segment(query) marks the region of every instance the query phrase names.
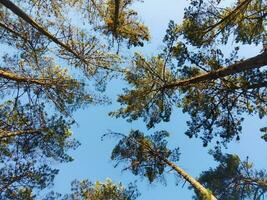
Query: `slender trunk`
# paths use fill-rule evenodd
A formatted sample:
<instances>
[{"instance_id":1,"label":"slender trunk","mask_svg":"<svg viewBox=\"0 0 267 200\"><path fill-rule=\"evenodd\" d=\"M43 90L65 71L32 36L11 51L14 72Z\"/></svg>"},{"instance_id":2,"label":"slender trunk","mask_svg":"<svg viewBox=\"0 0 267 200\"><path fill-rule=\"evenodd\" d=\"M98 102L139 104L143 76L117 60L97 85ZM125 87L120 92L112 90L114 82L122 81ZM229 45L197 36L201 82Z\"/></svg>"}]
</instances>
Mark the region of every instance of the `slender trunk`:
<instances>
[{"instance_id":1,"label":"slender trunk","mask_svg":"<svg viewBox=\"0 0 267 200\"><path fill-rule=\"evenodd\" d=\"M25 130L13 131L9 131L1 130L0 128L0 140L6 138L8 138L16 136L26 135L31 134L35 134L39 133L45 129L39 129Z\"/></svg>"},{"instance_id":2,"label":"slender trunk","mask_svg":"<svg viewBox=\"0 0 267 200\"><path fill-rule=\"evenodd\" d=\"M51 40L63 48L70 52L76 57L80 59L81 59L79 55L75 52L67 45L62 42L55 37L48 31L43 27L40 25L29 16L22 10L12 2L9 0L0 0L0 3L10 10L19 17L23 19L24 20L41 33L46 36Z\"/></svg>"},{"instance_id":3,"label":"slender trunk","mask_svg":"<svg viewBox=\"0 0 267 200\"><path fill-rule=\"evenodd\" d=\"M80 55L76 52L69 46L66 44L62 42L54 36L47 30L35 21L21 9L12 2L9 0L0 0L0 3L10 10L16 15L21 18L28 23L34 28L58 45L75 56L76 58L80 60L84 63L86 64L88 63L84 58L82 55ZM99 67L104 69L113 71L113 69L103 66L99 66Z\"/></svg>"},{"instance_id":4,"label":"slender trunk","mask_svg":"<svg viewBox=\"0 0 267 200\"><path fill-rule=\"evenodd\" d=\"M241 3L232 11L226 16L219 21L213 25L207 28L204 33L205 34L211 31L215 28L220 25L224 22L229 19L230 20L232 16L234 16L243 6L247 6L252 0L245 0Z\"/></svg>"},{"instance_id":5,"label":"slender trunk","mask_svg":"<svg viewBox=\"0 0 267 200\"><path fill-rule=\"evenodd\" d=\"M117 28L119 24L119 14L120 4L120 0L114 0L115 2L113 3L115 3L114 18L114 32L116 38L117 36Z\"/></svg>"},{"instance_id":6,"label":"slender trunk","mask_svg":"<svg viewBox=\"0 0 267 200\"><path fill-rule=\"evenodd\" d=\"M185 180L189 182L194 189L198 191L198 192L202 197L203 199L208 200L216 200L218 199L214 196L213 196L211 192L210 192L204 187L198 181L192 177L182 169L173 163L168 160L163 158L163 161L174 170L185 179Z\"/></svg>"},{"instance_id":7,"label":"slender trunk","mask_svg":"<svg viewBox=\"0 0 267 200\"><path fill-rule=\"evenodd\" d=\"M206 81L213 80L231 75L249 70L259 68L267 65L267 51L264 51L264 52L256 56L240 62L234 64L224 68L216 70L203 74L190 78L183 80L176 81L172 83L167 84L158 89L160 89L164 90L165 89L174 89L180 87L189 86L193 84L195 84Z\"/></svg>"},{"instance_id":8,"label":"slender trunk","mask_svg":"<svg viewBox=\"0 0 267 200\"><path fill-rule=\"evenodd\" d=\"M27 83L32 84L43 85L41 86L52 84L48 82L47 83L46 79L36 79L28 77L24 77L16 74L10 71L8 71L0 69L0 78L2 78L14 81L18 83Z\"/></svg>"},{"instance_id":9,"label":"slender trunk","mask_svg":"<svg viewBox=\"0 0 267 200\"><path fill-rule=\"evenodd\" d=\"M27 77L20 76L10 71L8 71L0 69L0 77L6 79L18 82L19 83L31 83L41 85L45 85L45 82L43 80L39 79L35 79Z\"/></svg>"},{"instance_id":10,"label":"slender trunk","mask_svg":"<svg viewBox=\"0 0 267 200\"><path fill-rule=\"evenodd\" d=\"M217 200L217 199L212 193L212 192L207 190L203 185L181 168L176 165L165 158L160 156L157 151L156 151L148 144L141 142L141 144L145 146L147 148L148 152L154 156L159 157L161 161L170 167L174 170L188 182L189 182L192 187L196 190L203 200Z\"/></svg>"}]
</instances>

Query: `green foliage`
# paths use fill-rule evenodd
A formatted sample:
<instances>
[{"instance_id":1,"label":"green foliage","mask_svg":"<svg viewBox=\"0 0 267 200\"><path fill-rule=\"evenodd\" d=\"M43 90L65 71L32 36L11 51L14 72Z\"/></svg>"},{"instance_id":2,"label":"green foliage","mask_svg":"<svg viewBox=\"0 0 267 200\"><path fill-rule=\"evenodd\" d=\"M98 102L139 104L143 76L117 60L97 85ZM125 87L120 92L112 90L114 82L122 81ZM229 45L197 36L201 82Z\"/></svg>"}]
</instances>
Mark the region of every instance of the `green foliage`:
<instances>
[{"instance_id":1,"label":"green foliage","mask_svg":"<svg viewBox=\"0 0 267 200\"><path fill-rule=\"evenodd\" d=\"M124 95L119 96L118 100L122 105L126 105L126 108L122 108L116 112L109 113L112 116L121 117L128 117L130 121L137 119L142 116L147 123L148 128L152 128L155 123L159 123L161 120L165 121L169 121L172 106L175 101L176 97L174 91L161 89L165 83L173 80L173 77L169 71L165 71L164 62L160 57L153 57L150 61L146 61L146 59L141 55L136 53L133 59L133 63L132 67L125 74L125 78L136 90L124 90Z\"/></svg>"},{"instance_id":2,"label":"green foliage","mask_svg":"<svg viewBox=\"0 0 267 200\"><path fill-rule=\"evenodd\" d=\"M135 46L144 46L144 41L148 41L150 38L148 28L142 23L140 21L137 16L137 12L128 7L137 0L92 0L91 3L91 7L95 9L100 19L100 24L95 28L99 30L104 34L108 36L112 36L119 44L123 41L127 41L128 47Z\"/></svg>"},{"instance_id":3,"label":"green foliage","mask_svg":"<svg viewBox=\"0 0 267 200\"><path fill-rule=\"evenodd\" d=\"M74 0L28 0L15 2L23 12L15 14L0 4L0 43L7 51L3 52L0 69L0 199L37 199L35 193L52 185L54 178L58 171L50 166L51 162L69 162L73 160L68 154L68 150L77 148L80 144L72 138L71 126L74 122L71 115L75 110L92 103L106 103L106 98L98 98L85 83L85 79L94 80L97 92L103 92L108 81L118 72L123 72L125 79L130 85L118 99L123 107L109 115L126 118L130 121L143 118L149 128L153 128L157 123L169 121L174 106L180 108L191 116L186 133L190 138L194 136L202 139L205 147L214 139L225 144L234 139L239 140L244 114L258 114L260 119L267 115L267 82L266 69L261 59L249 64L255 69L239 72L233 70L230 75L194 81L194 79L204 74L212 75L214 71L224 69L234 64L243 64L243 60L238 58L239 44L262 45L266 56L266 26L267 6L264 0L241 0L228 7L221 7L222 1L191 0L189 7L185 9L184 22L180 25L170 22L163 41L164 45L162 50L159 54L148 59L138 53L133 56L130 68L121 70L118 66L122 60L118 53L112 52L115 40L118 44L118 48L123 41L129 46L141 46L150 39L148 28L138 19L137 12L130 8L135 0L92 0L88 1ZM156 180L164 180L164 173L167 166L174 168L170 161L179 161L179 149L168 150L166 138L170 134L166 131L160 131L148 136L137 130L127 135L112 133L123 137L112 151L111 159L116 161L116 166L120 163L125 163L125 170L129 170L134 174L148 178L150 183ZM235 200L247 198L259 199L264 196L267 189L266 172L252 170L252 164L247 161L243 162L235 155L224 155L215 151L214 156L219 163L218 167L202 173L199 180L211 192L205 196L199 195L195 198L212 199L212 192L220 199ZM87 180L72 182L72 193L62 197L63 200L107 200L111 199L126 200L136 199L139 195L134 184L126 188L119 184L115 184L110 180L93 184ZM74 18L88 23L85 29L74 25L68 15L71 11L78 14ZM225 53L222 47L228 44L233 37L233 51ZM61 198L60 194L52 193L45 199L52 200ZM36 22L35 26L22 18L24 9L26 16ZM263 139L267 140L266 128L262 128Z\"/></svg>"},{"instance_id":4,"label":"green foliage","mask_svg":"<svg viewBox=\"0 0 267 200\"><path fill-rule=\"evenodd\" d=\"M30 200L34 200L36 196L32 194L32 190L29 188L23 188L21 189L16 193L9 194L11 195L5 198L20 200L26 200L24 199Z\"/></svg>"},{"instance_id":5,"label":"green foliage","mask_svg":"<svg viewBox=\"0 0 267 200\"><path fill-rule=\"evenodd\" d=\"M74 159L67 154L70 149L76 149L80 144L72 138L71 126L74 122L71 115L75 110L93 103L106 103L106 99L97 95L93 91L89 92L89 88L85 83L85 78L96 80L96 89L102 92L105 87L105 83L110 77L110 73L119 60L119 56L107 51L105 41L100 41L96 36L96 31L93 36L81 28L69 25L71 23L66 16L67 10L76 9L82 9L84 1L52 1L29 0L25 1L14 1L21 9L26 11L29 17L36 21L43 29L51 31L51 35L61 39L57 39L65 45L60 45L52 39L15 14L1 4L0 27L0 41L3 51L1 55L0 68L0 160L1 164L0 169L0 199L20 199L35 199L35 193L52 185L54 178L59 171L50 167L51 163L60 162L69 162Z\"/></svg>"},{"instance_id":6,"label":"green foliage","mask_svg":"<svg viewBox=\"0 0 267 200\"><path fill-rule=\"evenodd\" d=\"M253 170L253 164L247 161L241 161L237 155L233 155L229 154L224 155L219 151L212 152L215 159L219 164L216 168L205 171L200 175L199 180L205 187L209 188L218 199L221 200L227 199L231 200L252 199L262 199L266 196L267 188L267 175L265 170Z\"/></svg>"},{"instance_id":7,"label":"green foliage","mask_svg":"<svg viewBox=\"0 0 267 200\"><path fill-rule=\"evenodd\" d=\"M66 153L70 149L74 149L78 147L79 143L71 138L70 127L72 123L67 121L61 116L49 116L46 114L42 105L38 106L34 105L21 105L19 101L15 104L10 101L0 105L0 150L1 148L0 159L1 164L0 173L0 194L3 199L14 199L18 194L25 190L34 189L34 191L41 190L52 184L55 176L58 172L58 170L52 168L47 164L52 162L50 161L65 162L69 162L73 159Z\"/></svg>"},{"instance_id":8,"label":"green foliage","mask_svg":"<svg viewBox=\"0 0 267 200\"><path fill-rule=\"evenodd\" d=\"M258 114L260 119L266 116L267 112L265 95L267 95L266 82L266 70L264 67L260 69L252 69L238 73L233 70L232 74L222 78L216 78L193 82L194 79L204 74L212 75L212 71L224 69L236 63L242 64L243 61L238 61L239 46L236 46L229 55L225 54L221 49L219 43L200 46L193 48L194 43L189 41L185 41L185 29L176 25L171 21L167 30L166 35L163 41L165 44L162 53L149 60L142 55L136 54L133 60L132 68L125 75L127 81L130 85L118 99L123 107L116 112L111 113L112 116L127 118L128 121L136 120L142 118L146 123L148 128L154 127L154 125L163 121L168 123L174 106L182 108L183 112L188 113L192 119L187 122L188 126L186 133L191 139L193 136L201 138L205 147L214 139L219 143L226 144L234 139L239 140L242 129L243 114ZM257 63L251 63L252 66Z\"/></svg>"},{"instance_id":9,"label":"green foliage","mask_svg":"<svg viewBox=\"0 0 267 200\"><path fill-rule=\"evenodd\" d=\"M266 142L267 140L267 127L263 127L265 128L261 128L260 131L264 133L264 134L261 138L265 140Z\"/></svg>"},{"instance_id":10,"label":"green foliage","mask_svg":"<svg viewBox=\"0 0 267 200\"><path fill-rule=\"evenodd\" d=\"M181 31L185 39L189 41L192 44L197 46L208 45L218 41L225 45L231 36L234 36L235 43L252 44L262 44L266 39L266 26L264 25L267 13L266 11L267 5L265 1L251 0L245 0L235 1L235 5L222 8L222 1L212 1L200 0L202 1L191 0L190 6L185 11L184 20L181 26Z\"/></svg>"},{"instance_id":11,"label":"green foliage","mask_svg":"<svg viewBox=\"0 0 267 200\"><path fill-rule=\"evenodd\" d=\"M160 131L156 132L152 135L146 136L141 132L137 130L136 131L132 130L127 137L117 133L110 133L113 135L117 135L123 137L114 148L112 152L111 159L117 162L116 166L121 163L125 163L125 167L124 170L129 170L135 175L139 175L148 179L150 183L157 179L164 181L164 173L166 166L162 159L170 159L171 161L175 161L179 160L179 150L178 148L171 151L167 147L167 142L165 138L169 136L169 133L165 131Z\"/></svg>"},{"instance_id":12,"label":"green foliage","mask_svg":"<svg viewBox=\"0 0 267 200\"><path fill-rule=\"evenodd\" d=\"M100 182L98 181L94 184L93 184L87 180L77 181L77 180L72 182L72 193L67 195L63 196L62 200L114 200L134 200L140 195L135 185L134 184L130 184L127 188L122 185L121 183L119 184L115 184L109 179L108 179L104 182Z\"/></svg>"}]
</instances>

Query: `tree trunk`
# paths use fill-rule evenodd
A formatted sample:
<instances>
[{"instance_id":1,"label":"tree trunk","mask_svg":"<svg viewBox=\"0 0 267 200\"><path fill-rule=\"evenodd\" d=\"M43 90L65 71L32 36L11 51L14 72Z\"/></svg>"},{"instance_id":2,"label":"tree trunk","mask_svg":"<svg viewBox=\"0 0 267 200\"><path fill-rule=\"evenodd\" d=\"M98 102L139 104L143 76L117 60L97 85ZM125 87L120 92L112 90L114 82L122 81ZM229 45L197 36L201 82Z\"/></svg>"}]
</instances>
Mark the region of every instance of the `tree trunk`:
<instances>
[{"instance_id":1,"label":"tree trunk","mask_svg":"<svg viewBox=\"0 0 267 200\"><path fill-rule=\"evenodd\" d=\"M14 81L18 83L24 83L35 84L44 86L45 85L49 85L51 84L50 80L48 83L46 79L36 79L28 77L21 76L14 73L13 72L0 69L0 77L6 79Z\"/></svg>"},{"instance_id":2,"label":"tree trunk","mask_svg":"<svg viewBox=\"0 0 267 200\"><path fill-rule=\"evenodd\" d=\"M3 139L4 139L17 136L32 134L36 134L40 133L46 129L39 129L25 130L11 131L7 131L0 129L0 140Z\"/></svg>"},{"instance_id":3,"label":"tree trunk","mask_svg":"<svg viewBox=\"0 0 267 200\"><path fill-rule=\"evenodd\" d=\"M180 175L187 181L189 182L194 189L198 191L198 192L202 197L205 200L216 200L218 199L214 196L213 196L211 192L210 192L204 187L195 179L188 174L182 169L173 163L168 160L163 158L163 162L164 162L174 170Z\"/></svg>"},{"instance_id":4,"label":"tree trunk","mask_svg":"<svg viewBox=\"0 0 267 200\"><path fill-rule=\"evenodd\" d=\"M236 13L240 11L240 9L244 6L248 6L249 4L252 0L245 0L241 3L233 10L226 16L219 21L213 25L212 25L205 30L204 33L205 34L211 31L215 28L222 24L224 22L231 19L231 17L235 15Z\"/></svg>"},{"instance_id":5,"label":"tree trunk","mask_svg":"<svg viewBox=\"0 0 267 200\"><path fill-rule=\"evenodd\" d=\"M238 62L234 64L224 68L216 70L203 74L190 78L183 80L176 81L172 83L167 84L158 89L174 89L180 87L189 86L193 84L195 84L206 81L213 80L231 75L249 70L259 68L267 65L267 51L264 51L264 52L256 56L243 61Z\"/></svg>"},{"instance_id":6,"label":"tree trunk","mask_svg":"<svg viewBox=\"0 0 267 200\"><path fill-rule=\"evenodd\" d=\"M120 4L120 0L114 0L114 4L115 8L114 13L114 32L116 38L117 36L117 28L119 24L119 14Z\"/></svg>"},{"instance_id":7,"label":"tree trunk","mask_svg":"<svg viewBox=\"0 0 267 200\"><path fill-rule=\"evenodd\" d=\"M0 3L10 10L16 15L21 18L28 23L34 28L58 45L67 51L74 55L74 56L85 64L89 64L89 62L85 59L84 59L83 55L80 55L76 52L69 46L66 44L62 42L54 36L47 30L31 18L31 17L12 2L9 0L0 0ZM118 71L110 68L102 65L97 67L107 70L113 71ZM118 70L120 72L122 71Z\"/></svg>"},{"instance_id":8,"label":"tree trunk","mask_svg":"<svg viewBox=\"0 0 267 200\"><path fill-rule=\"evenodd\" d=\"M60 41L55 37L48 31L43 27L40 25L29 16L22 10L12 2L9 0L0 0L0 3L10 10L19 17L23 19L24 20L41 33L46 36L51 40L63 48L71 53L76 57L82 60L84 60L75 52L67 45Z\"/></svg>"}]
</instances>

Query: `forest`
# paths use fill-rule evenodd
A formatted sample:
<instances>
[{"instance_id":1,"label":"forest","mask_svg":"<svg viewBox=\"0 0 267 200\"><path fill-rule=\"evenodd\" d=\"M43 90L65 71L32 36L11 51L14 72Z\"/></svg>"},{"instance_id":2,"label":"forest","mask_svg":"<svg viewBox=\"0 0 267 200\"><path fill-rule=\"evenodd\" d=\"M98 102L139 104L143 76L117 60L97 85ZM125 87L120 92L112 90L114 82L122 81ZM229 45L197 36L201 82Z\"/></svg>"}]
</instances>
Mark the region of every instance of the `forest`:
<instances>
[{"instance_id":1,"label":"forest","mask_svg":"<svg viewBox=\"0 0 267 200\"><path fill-rule=\"evenodd\" d=\"M133 200L186 199L203 200L264 200L267 196L267 165L264 159L267 149L267 0L261 0L102 0L0 0L0 200Z\"/></svg>"}]
</instances>

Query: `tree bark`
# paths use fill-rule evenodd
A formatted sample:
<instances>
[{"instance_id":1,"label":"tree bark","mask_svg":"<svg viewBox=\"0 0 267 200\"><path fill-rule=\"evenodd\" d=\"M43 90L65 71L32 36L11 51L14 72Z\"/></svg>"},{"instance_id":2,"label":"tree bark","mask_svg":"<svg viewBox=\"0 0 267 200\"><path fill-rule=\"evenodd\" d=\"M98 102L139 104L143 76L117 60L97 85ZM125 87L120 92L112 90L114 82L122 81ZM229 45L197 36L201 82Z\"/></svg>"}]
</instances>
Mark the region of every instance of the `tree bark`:
<instances>
[{"instance_id":1,"label":"tree bark","mask_svg":"<svg viewBox=\"0 0 267 200\"><path fill-rule=\"evenodd\" d=\"M264 51L264 52L256 56L243 61L241 61L227 67L216 70L203 74L190 78L183 80L176 81L172 83L167 84L158 89L164 90L165 89L174 89L180 87L188 86L202 82L216 79L221 78L238 73L253 69L256 69L267 65L267 51Z\"/></svg>"},{"instance_id":2,"label":"tree bark","mask_svg":"<svg viewBox=\"0 0 267 200\"><path fill-rule=\"evenodd\" d=\"M120 0L113 0L115 1L114 4L115 8L114 13L114 32L116 38L117 36L117 28L119 24L119 14L120 4Z\"/></svg>"},{"instance_id":3,"label":"tree bark","mask_svg":"<svg viewBox=\"0 0 267 200\"><path fill-rule=\"evenodd\" d=\"M205 200L216 200L218 199L214 196L213 196L211 192L210 192L204 187L198 181L192 177L182 169L173 163L168 160L164 158L163 157L163 162L164 162L174 170L180 175L187 181L189 182L194 189L198 191Z\"/></svg>"},{"instance_id":4,"label":"tree bark","mask_svg":"<svg viewBox=\"0 0 267 200\"><path fill-rule=\"evenodd\" d=\"M18 136L32 134L36 134L41 133L39 132L46 130L44 129L37 129L25 130L13 131L9 131L1 130L0 128L0 140L2 139Z\"/></svg>"},{"instance_id":5,"label":"tree bark","mask_svg":"<svg viewBox=\"0 0 267 200\"><path fill-rule=\"evenodd\" d=\"M47 81L46 79L38 79L27 77L21 76L14 73L13 72L0 69L0 78L2 78L14 81L18 83L28 83L33 84L40 85L44 86L51 85L51 81Z\"/></svg>"},{"instance_id":6,"label":"tree bark","mask_svg":"<svg viewBox=\"0 0 267 200\"><path fill-rule=\"evenodd\" d=\"M141 141L140 145L141 144L146 147L149 153L155 156L160 158L161 161L170 167L174 170L188 182L189 182L192 187L200 194L203 200L217 200L217 198L210 192L212 191L208 191L203 185L181 168L176 165L165 158L160 156L157 151L156 151L148 144Z\"/></svg>"}]
</instances>

